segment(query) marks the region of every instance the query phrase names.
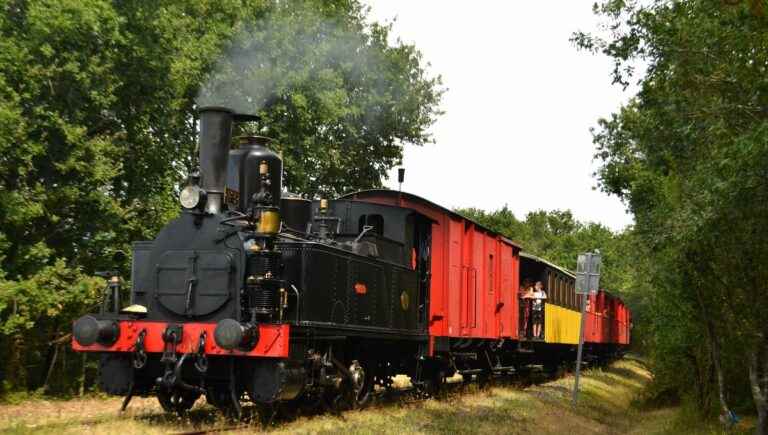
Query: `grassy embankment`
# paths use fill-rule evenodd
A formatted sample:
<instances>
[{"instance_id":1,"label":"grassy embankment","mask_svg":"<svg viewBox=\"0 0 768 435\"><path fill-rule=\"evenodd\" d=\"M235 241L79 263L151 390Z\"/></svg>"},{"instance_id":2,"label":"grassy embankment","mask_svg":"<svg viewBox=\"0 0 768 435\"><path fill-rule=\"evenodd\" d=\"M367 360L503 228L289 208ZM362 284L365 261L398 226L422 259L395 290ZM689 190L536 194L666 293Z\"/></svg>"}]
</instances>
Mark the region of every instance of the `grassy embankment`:
<instances>
[{"instance_id":1,"label":"grassy embankment","mask_svg":"<svg viewBox=\"0 0 768 435\"><path fill-rule=\"evenodd\" d=\"M573 377L569 376L549 382L524 388L509 386L498 386L482 391L473 386L439 399L421 401L403 400L376 405L363 411L349 411L338 417L329 414L285 420L273 424L265 430L274 433L451 433L463 432L495 434L499 433L544 434L553 433L588 434L673 434L686 433L701 434L718 433L717 426L685 420L676 408L644 409L636 404L651 376L636 360L622 360L605 369L586 370L579 406L574 410L570 404ZM227 423L207 406L201 403L184 419L163 414L154 399L135 399L125 414L118 414L120 399L91 397L66 401L28 401L19 405L0 405L0 431L14 433L118 433L122 435L136 434L203 431L232 425ZM245 432L264 430L257 422L238 431ZM747 428L743 426L729 433L746 432Z\"/></svg>"}]
</instances>

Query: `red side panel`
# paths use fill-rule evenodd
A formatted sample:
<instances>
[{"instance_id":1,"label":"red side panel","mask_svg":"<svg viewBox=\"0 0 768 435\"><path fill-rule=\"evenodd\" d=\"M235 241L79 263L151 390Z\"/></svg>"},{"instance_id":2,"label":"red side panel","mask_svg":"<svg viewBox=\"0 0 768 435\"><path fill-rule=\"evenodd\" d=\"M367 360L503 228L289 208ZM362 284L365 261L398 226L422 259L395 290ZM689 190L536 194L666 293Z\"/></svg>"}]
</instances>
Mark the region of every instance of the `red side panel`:
<instances>
[{"instance_id":1,"label":"red side panel","mask_svg":"<svg viewBox=\"0 0 768 435\"><path fill-rule=\"evenodd\" d=\"M599 305L600 301L599 294L589 295L589 308L586 321L585 336L585 342L600 343L602 340L602 317Z\"/></svg>"},{"instance_id":2,"label":"red side panel","mask_svg":"<svg viewBox=\"0 0 768 435\"><path fill-rule=\"evenodd\" d=\"M495 287L494 282L498 273L496 263L498 258L496 237L478 228L471 222L464 221L462 239L462 273L460 297L460 336L476 338L498 338L498 330L496 310L498 291Z\"/></svg>"},{"instance_id":3,"label":"red side panel","mask_svg":"<svg viewBox=\"0 0 768 435\"><path fill-rule=\"evenodd\" d=\"M601 330L600 343L608 343L610 334L610 323L609 314L610 310L609 305L609 301L606 294L604 292L600 292L601 300Z\"/></svg>"},{"instance_id":4,"label":"red side panel","mask_svg":"<svg viewBox=\"0 0 768 435\"><path fill-rule=\"evenodd\" d=\"M482 263L483 271L483 286L479 289L483 296L483 305L481 310L483 318L483 329L482 334L487 337L498 337L498 318L496 308L498 301L498 286L497 282L498 276L498 255L497 248L498 242L494 237L484 234L483 241L484 246Z\"/></svg>"},{"instance_id":5,"label":"red side panel","mask_svg":"<svg viewBox=\"0 0 768 435\"><path fill-rule=\"evenodd\" d=\"M619 320L620 322L619 313L619 302L617 298L614 298L613 306L612 321L613 328L612 337L612 343L618 343L620 335L619 334Z\"/></svg>"},{"instance_id":6,"label":"red side panel","mask_svg":"<svg viewBox=\"0 0 768 435\"><path fill-rule=\"evenodd\" d=\"M459 293L460 307L460 336L465 336L472 337L477 325L476 297L477 279L477 270L475 266L475 257L474 253L475 245L473 227L472 223L464 222L464 227L462 235L462 270L461 289Z\"/></svg>"},{"instance_id":7,"label":"red side panel","mask_svg":"<svg viewBox=\"0 0 768 435\"><path fill-rule=\"evenodd\" d=\"M216 325L211 323L184 323L182 341L177 346L177 353L196 353L202 331L207 333L205 353L209 355L232 355L254 357L266 357L287 358L289 351L289 334L290 328L288 324L274 325L259 324L260 337L255 349L246 352L238 350L228 351L217 346L213 337ZM120 333L117 342L111 346L104 346L97 344L89 346L83 346L73 339L72 344L73 350L80 351L107 352L133 352L136 342L141 331L146 330L144 342L145 351L149 353L161 353L165 349L162 335L169 324L165 322L135 321L119 321Z\"/></svg>"},{"instance_id":8,"label":"red side panel","mask_svg":"<svg viewBox=\"0 0 768 435\"><path fill-rule=\"evenodd\" d=\"M619 298L611 296L603 291L597 293L589 296L586 315L585 330L585 342L611 344L622 344L626 345L630 343L631 313L625 304Z\"/></svg>"},{"instance_id":9,"label":"red side panel","mask_svg":"<svg viewBox=\"0 0 768 435\"><path fill-rule=\"evenodd\" d=\"M444 290L446 296L449 309L447 315L447 329L443 331L441 335L450 336L459 336L461 329L461 303L463 284L464 272L462 264L463 221L458 219L447 218L446 221L448 225L449 234L448 255L448 281ZM439 291L435 287L433 282L432 291Z\"/></svg>"},{"instance_id":10,"label":"red side panel","mask_svg":"<svg viewBox=\"0 0 768 435\"><path fill-rule=\"evenodd\" d=\"M518 339L518 299L516 296L517 283L519 282L519 260L517 249L504 243L500 243L501 253L501 276L500 293L499 327L500 337Z\"/></svg>"},{"instance_id":11,"label":"red side panel","mask_svg":"<svg viewBox=\"0 0 768 435\"><path fill-rule=\"evenodd\" d=\"M621 333L620 342L622 344L628 344L627 323L627 319L628 311L626 305L622 302L620 306L621 312L621 318L620 329Z\"/></svg>"},{"instance_id":12,"label":"red side panel","mask_svg":"<svg viewBox=\"0 0 768 435\"><path fill-rule=\"evenodd\" d=\"M450 310L446 293L447 283L450 278L448 273L449 269L449 264L448 247L450 243L448 230L447 226L437 222L432 225L431 273L431 285L429 299L429 325L430 335L444 335L448 326L447 321L448 317L447 314Z\"/></svg>"}]
</instances>

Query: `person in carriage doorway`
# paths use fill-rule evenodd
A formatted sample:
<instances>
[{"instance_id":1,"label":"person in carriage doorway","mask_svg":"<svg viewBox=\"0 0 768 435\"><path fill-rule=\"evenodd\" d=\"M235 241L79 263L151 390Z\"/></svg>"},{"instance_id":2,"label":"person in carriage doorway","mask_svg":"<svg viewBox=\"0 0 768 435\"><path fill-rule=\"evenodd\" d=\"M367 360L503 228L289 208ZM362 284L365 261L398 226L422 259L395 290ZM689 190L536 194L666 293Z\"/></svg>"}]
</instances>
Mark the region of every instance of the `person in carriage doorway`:
<instances>
[{"instance_id":1,"label":"person in carriage doorway","mask_svg":"<svg viewBox=\"0 0 768 435\"><path fill-rule=\"evenodd\" d=\"M531 303L533 296L533 285L532 281L526 278L521 285L519 293L521 312L521 323L524 337L530 338L531 334Z\"/></svg>"},{"instance_id":2,"label":"person in carriage doorway","mask_svg":"<svg viewBox=\"0 0 768 435\"><path fill-rule=\"evenodd\" d=\"M532 310L533 332L534 338L541 339L544 320L544 302L547 298L547 294L543 289L543 284L541 281L537 281L532 295Z\"/></svg>"}]
</instances>

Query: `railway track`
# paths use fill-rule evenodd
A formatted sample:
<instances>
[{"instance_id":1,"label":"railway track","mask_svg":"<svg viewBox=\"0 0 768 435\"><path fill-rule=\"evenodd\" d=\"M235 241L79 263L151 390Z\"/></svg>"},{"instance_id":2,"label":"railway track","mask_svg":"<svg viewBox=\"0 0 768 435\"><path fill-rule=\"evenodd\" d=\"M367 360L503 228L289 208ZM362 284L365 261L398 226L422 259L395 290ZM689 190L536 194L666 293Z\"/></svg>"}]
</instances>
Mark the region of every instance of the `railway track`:
<instances>
[{"instance_id":1,"label":"railway track","mask_svg":"<svg viewBox=\"0 0 768 435\"><path fill-rule=\"evenodd\" d=\"M342 409L330 409L320 406L308 409L304 408L288 407L284 405L270 411L260 410L253 406L243 406L243 421L224 426L173 432L177 435L196 435L264 428L273 425L282 425L295 420L300 416L309 417L332 414L344 420L344 413L353 410L349 407ZM414 403L425 400L430 397L413 386L388 389L380 389L374 392L374 397L370 405L364 408L368 409L398 403ZM540 371L534 371L524 375L511 375L494 378L489 386L503 386L521 388L549 381L554 378ZM445 383L436 397L443 398L462 393L473 386L477 387L477 383L467 383L460 380Z\"/></svg>"}]
</instances>

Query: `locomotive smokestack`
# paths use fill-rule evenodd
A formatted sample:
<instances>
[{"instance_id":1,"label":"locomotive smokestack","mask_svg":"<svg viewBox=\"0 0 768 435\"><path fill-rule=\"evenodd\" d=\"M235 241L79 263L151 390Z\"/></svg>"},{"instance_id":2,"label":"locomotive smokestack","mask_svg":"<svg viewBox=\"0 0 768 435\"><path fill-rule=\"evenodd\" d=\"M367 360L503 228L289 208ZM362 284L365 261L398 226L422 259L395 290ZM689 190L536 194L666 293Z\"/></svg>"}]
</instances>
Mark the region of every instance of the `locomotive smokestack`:
<instances>
[{"instance_id":1,"label":"locomotive smokestack","mask_svg":"<svg viewBox=\"0 0 768 435\"><path fill-rule=\"evenodd\" d=\"M206 211L210 213L218 213L222 211L223 197L226 185L226 177L228 157L232 135L232 130L234 115L232 110L221 107L204 107L199 110L200 118L199 155L201 182L201 186L207 193Z\"/></svg>"}]
</instances>

